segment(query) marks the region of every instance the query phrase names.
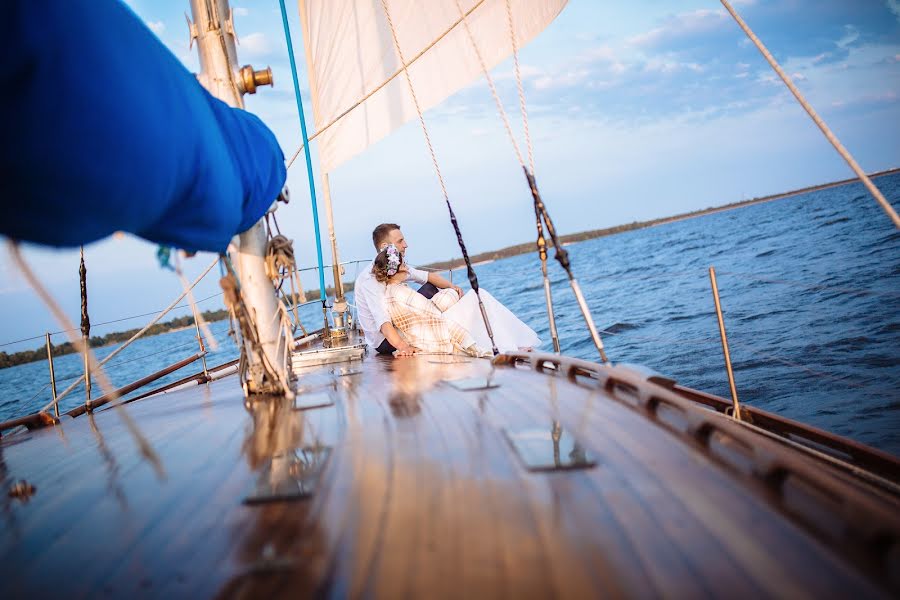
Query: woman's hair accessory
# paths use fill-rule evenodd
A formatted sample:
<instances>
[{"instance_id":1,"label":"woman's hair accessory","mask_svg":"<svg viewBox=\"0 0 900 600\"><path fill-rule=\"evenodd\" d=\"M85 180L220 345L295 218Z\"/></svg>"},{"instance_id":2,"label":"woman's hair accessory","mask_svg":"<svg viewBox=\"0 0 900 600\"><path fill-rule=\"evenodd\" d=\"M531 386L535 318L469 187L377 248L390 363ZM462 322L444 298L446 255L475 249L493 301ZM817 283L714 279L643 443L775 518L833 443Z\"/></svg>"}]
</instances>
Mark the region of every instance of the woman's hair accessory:
<instances>
[{"instance_id":1,"label":"woman's hair accessory","mask_svg":"<svg viewBox=\"0 0 900 600\"><path fill-rule=\"evenodd\" d=\"M387 268L386 272L389 277L391 277L396 274L399 270L402 260L401 254L398 248L392 244L388 244L384 250L386 254L387 262Z\"/></svg>"}]
</instances>

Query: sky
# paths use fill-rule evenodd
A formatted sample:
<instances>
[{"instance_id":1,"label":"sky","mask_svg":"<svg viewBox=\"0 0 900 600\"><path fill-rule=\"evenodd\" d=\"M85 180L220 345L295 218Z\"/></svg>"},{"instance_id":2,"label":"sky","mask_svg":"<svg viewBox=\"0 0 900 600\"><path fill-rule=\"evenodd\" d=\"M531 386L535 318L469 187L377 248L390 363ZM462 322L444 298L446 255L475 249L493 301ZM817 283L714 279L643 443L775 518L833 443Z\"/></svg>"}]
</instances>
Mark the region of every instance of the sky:
<instances>
[{"instance_id":1,"label":"sky","mask_svg":"<svg viewBox=\"0 0 900 600\"><path fill-rule=\"evenodd\" d=\"M708 0L571 0L558 18L519 54L540 189L559 232L564 234L675 214L854 176L718 1ZM900 166L900 0L737 0L732 2L841 141L868 172ZM535 234L531 198L483 78L425 115L455 212L471 254L532 240ZM341 260L364 259L372 255L371 229L382 221L402 224L413 264L459 256L440 189L418 125L414 121L337 168L330 177ZM94 324L161 309L182 291L177 278L156 264L156 246L126 234L86 246L91 318ZM246 106L271 127L288 158L299 146L301 137L278 1L236 0L232 2L240 62L273 69L275 85L246 98ZM10 342L60 329L4 252L0 259L0 352L39 346L40 341ZM191 72L200 69L195 50L188 47L187 0L127 0L132 9ZM25 246L24 257L74 321L79 316L78 252ZM278 211L279 228L294 241L298 263L305 267L316 263L307 173L301 157L287 174L292 203ZM492 70L520 141L522 129L511 59ZM287 1L309 129L314 131L296 5ZM189 278L204 269L214 257L203 253L184 265ZM141 325L148 317L94 328L98 334ZM218 293L215 276L198 286L198 299ZM205 309L222 305L215 297L200 306ZM305 276L305 288L317 287L314 276Z\"/></svg>"}]
</instances>

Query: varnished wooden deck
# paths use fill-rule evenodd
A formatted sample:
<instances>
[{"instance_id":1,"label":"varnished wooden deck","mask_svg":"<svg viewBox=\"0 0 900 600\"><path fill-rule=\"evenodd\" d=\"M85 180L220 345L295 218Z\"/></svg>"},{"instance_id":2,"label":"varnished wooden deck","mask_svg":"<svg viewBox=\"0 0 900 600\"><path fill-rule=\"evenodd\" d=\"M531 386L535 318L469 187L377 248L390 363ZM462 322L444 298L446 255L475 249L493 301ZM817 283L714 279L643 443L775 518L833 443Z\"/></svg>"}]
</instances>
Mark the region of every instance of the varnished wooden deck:
<instances>
[{"instance_id":1,"label":"varnished wooden deck","mask_svg":"<svg viewBox=\"0 0 900 600\"><path fill-rule=\"evenodd\" d=\"M513 367L492 367L488 361L429 356L398 360L368 356L364 361L307 368L301 375L297 403L320 405L307 411L260 403L249 413L236 377L143 400L126 407L163 462L162 476L142 456L119 416L111 409L63 422L62 426L3 438L0 442L0 480L4 489L23 478L37 488L28 503L5 496L0 500L0 597L258 597L314 595L400 597L777 597L877 597L889 595L891 576L866 569L786 514L763 487L755 485L595 384ZM524 432L550 452L554 428L577 440L596 464L588 469L529 471L508 439ZM314 487L307 498L246 505L263 481L288 492ZM462 392L448 382L489 376L497 387ZM564 446L558 455L564 459L573 449Z\"/></svg>"}]
</instances>

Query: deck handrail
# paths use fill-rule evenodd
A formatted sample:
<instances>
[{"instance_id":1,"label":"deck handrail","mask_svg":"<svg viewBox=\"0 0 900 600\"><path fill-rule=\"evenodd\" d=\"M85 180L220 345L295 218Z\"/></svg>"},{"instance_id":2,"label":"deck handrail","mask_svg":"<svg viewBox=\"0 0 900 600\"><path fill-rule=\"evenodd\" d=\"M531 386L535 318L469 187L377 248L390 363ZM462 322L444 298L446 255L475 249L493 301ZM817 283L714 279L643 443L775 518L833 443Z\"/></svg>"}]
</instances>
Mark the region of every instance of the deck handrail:
<instances>
[{"instance_id":1,"label":"deck handrail","mask_svg":"<svg viewBox=\"0 0 900 600\"><path fill-rule=\"evenodd\" d=\"M814 376L836 382L846 387L887 393L887 390L868 384L847 381L843 378L802 365L767 350L760 350L745 342L731 340L729 344L743 352L775 362L787 368L802 371ZM865 294L898 297L900 293L895 292L815 283L770 277L751 273L718 269L719 274L773 284L786 285L814 291L825 290L851 294ZM713 336L702 338L668 338L664 336L636 336L632 334L601 329L604 335L617 337L625 335L632 341L683 345L712 346L719 341ZM625 275L612 275L611 279L681 278L688 276L700 277L705 269L695 269L647 273L632 277ZM76 377L58 377L57 381L74 381L61 393L57 395L56 403L76 388L84 378L83 374ZM105 358L100 364L104 364L142 334L148 327L144 329ZM163 351L159 351L111 364L114 367L145 358ZM357 265L367 262L371 259L342 261L341 265ZM157 321L169 311L179 307L171 306L157 313L157 317L152 323ZM42 387L26 401L31 401L47 389L49 384ZM214 262L192 286L193 287L212 269ZM137 315L133 317L126 317L107 322L117 322L146 315ZM298 271L318 270L317 266L298 269ZM452 278L452 269L438 269L426 268L430 271L450 271ZM319 298L297 306L320 303ZM214 294L199 301L208 300L221 294ZM48 410L54 403L52 402L41 410ZM184 347L194 344L192 342L178 347ZM168 347L165 352L172 351Z\"/></svg>"}]
</instances>

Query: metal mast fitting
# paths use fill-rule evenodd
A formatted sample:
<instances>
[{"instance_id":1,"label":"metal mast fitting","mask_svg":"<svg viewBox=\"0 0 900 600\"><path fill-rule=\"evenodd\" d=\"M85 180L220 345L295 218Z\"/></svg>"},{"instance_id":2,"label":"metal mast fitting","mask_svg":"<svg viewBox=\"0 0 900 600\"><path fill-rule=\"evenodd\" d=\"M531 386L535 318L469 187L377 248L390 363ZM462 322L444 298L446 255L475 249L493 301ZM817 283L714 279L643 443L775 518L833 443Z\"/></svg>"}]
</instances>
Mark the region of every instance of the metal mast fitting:
<instances>
[{"instance_id":1,"label":"metal mast fitting","mask_svg":"<svg viewBox=\"0 0 900 600\"><path fill-rule=\"evenodd\" d=\"M250 314L258 343L256 352L249 351L245 342L243 351L248 363L246 389L250 394L278 389L278 383L270 380L272 374L278 382L287 382L290 377L289 369L282 359L285 345L292 341L284 339L275 288L266 273L265 264L267 239L265 227L262 220L238 237L237 249L229 255L239 278L241 296ZM188 21L192 45L196 39L201 68L198 80L211 94L233 107L244 108L242 94L254 93L257 86L271 84L271 70L254 71L252 67L239 67L235 45L235 34L232 11L227 0L190 0L193 22Z\"/></svg>"}]
</instances>

